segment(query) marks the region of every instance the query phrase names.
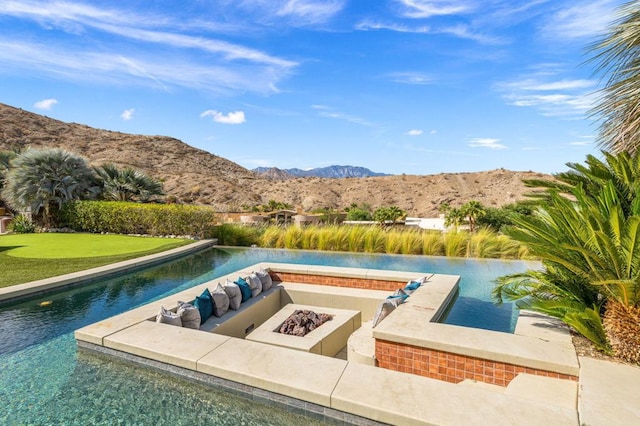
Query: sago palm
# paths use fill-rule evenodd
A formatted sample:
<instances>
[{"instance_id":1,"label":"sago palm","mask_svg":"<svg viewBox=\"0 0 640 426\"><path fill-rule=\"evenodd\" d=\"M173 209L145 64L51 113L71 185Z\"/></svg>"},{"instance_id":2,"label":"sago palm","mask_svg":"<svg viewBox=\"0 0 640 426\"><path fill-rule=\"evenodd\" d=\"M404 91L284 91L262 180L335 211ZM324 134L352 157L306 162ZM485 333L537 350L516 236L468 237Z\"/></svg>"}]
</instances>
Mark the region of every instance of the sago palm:
<instances>
[{"instance_id":1,"label":"sago palm","mask_svg":"<svg viewBox=\"0 0 640 426\"><path fill-rule=\"evenodd\" d=\"M618 156L607 155L607 163L590 161L590 165L570 177L576 181L571 186L566 176L562 177L568 197L553 189L548 189L546 203L541 205L533 216L515 218L516 227L506 231L511 237L528 246L532 254L541 258L544 268L540 271L532 271L500 278L493 295L499 302L503 299L518 300L518 304L559 318L593 341L601 349L607 351L611 348L616 355L635 362L640 361L640 194L633 174L628 174L631 165L637 164L638 155L622 154ZM599 319L604 312L604 321Z\"/></svg>"}]
</instances>

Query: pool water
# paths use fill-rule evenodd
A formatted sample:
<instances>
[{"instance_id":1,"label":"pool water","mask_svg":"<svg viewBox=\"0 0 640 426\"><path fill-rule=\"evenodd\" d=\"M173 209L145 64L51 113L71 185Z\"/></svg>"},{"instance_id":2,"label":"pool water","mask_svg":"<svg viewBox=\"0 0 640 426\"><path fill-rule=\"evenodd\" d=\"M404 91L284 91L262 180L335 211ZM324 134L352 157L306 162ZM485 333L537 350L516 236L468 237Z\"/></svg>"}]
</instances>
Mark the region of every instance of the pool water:
<instances>
[{"instance_id":1,"label":"pool water","mask_svg":"<svg viewBox=\"0 0 640 426\"><path fill-rule=\"evenodd\" d=\"M478 260L415 256L375 255L256 249L223 249L215 248L158 266L85 285L0 306L0 424L6 425L169 424L263 425L320 424L313 420L161 373L77 351L73 331L79 328L262 261L427 272L461 275L459 296L444 322L508 332L512 332L518 314L510 303L497 307L490 302L492 280L499 276L535 267L534 263L519 261Z\"/></svg>"}]
</instances>

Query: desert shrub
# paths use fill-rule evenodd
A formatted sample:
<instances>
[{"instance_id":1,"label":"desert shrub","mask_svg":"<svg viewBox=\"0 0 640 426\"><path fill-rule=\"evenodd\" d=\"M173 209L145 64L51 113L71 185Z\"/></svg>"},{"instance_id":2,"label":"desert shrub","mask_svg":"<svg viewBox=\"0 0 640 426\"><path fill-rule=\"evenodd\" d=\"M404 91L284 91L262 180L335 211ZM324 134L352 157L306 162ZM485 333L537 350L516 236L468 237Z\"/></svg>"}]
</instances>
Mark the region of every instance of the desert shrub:
<instances>
[{"instance_id":1,"label":"desert shrub","mask_svg":"<svg viewBox=\"0 0 640 426\"><path fill-rule=\"evenodd\" d=\"M284 248L291 249L298 249L302 248L302 235L303 233L300 227L296 226L289 226L283 230L283 240Z\"/></svg>"},{"instance_id":2,"label":"desert shrub","mask_svg":"<svg viewBox=\"0 0 640 426\"><path fill-rule=\"evenodd\" d=\"M318 235L317 245L316 249L325 251L330 250L328 251L334 250L334 236L332 230L328 227L314 227L315 231Z\"/></svg>"},{"instance_id":3,"label":"desert shrub","mask_svg":"<svg viewBox=\"0 0 640 426\"><path fill-rule=\"evenodd\" d=\"M34 233L36 229L36 226L31 219L27 215L21 214L13 218L8 228L17 233Z\"/></svg>"},{"instance_id":4,"label":"desert shrub","mask_svg":"<svg viewBox=\"0 0 640 426\"><path fill-rule=\"evenodd\" d=\"M444 251L446 256L454 257L458 257L465 256L467 252L468 232L462 231L451 231L443 234Z\"/></svg>"},{"instance_id":5,"label":"desert shrub","mask_svg":"<svg viewBox=\"0 0 640 426\"><path fill-rule=\"evenodd\" d=\"M347 245L346 250L352 252L360 252L364 251L364 241L366 232L368 228L361 226L350 226L347 228Z\"/></svg>"},{"instance_id":6,"label":"desert shrub","mask_svg":"<svg viewBox=\"0 0 640 426\"><path fill-rule=\"evenodd\" d=\"M174 204L169 205L157 204L144 204L128 202L94 201L77 201L64 204L61 214L64 224L77 231L99 233L137 234L162 235L189 235L201 238L213 238L213 228L215 221L215 212L209 208L194 206Z\"/></svg>"},{"instance_id":7,"label":"desert shrub","mask_svg":"<svg viewBox=\"0 0 640 426\"><path fill-rule=\"evenodd\" d=\"M216 226L214 231L213 236L218 239L218 244L230 246L245 246L260 245L264 234L264 229L262 228L242 225L226 224L221 224L223 225Z\"/></svg>"},{"instance_id":8,"label":"desert shrub","mask_svg":"<svg viewBox=\"0 0 640 426\"><path fill-rule=\"evenodd\" d=\"M271 225L265 228L259 228L234 225L223 225L218 229L226 229L228 233L253 233L251 237L247 237L242 240L236 235L232 237L216 235L222 245L246 245L257 244L261 247L374 253L407 254L467 257L522 258L527 257L527 249L510 238L487 229L481 229L474 233L463 231L443 233L435 231L406 228L387 229L375 226L314 225L303 227L291 226L287 227Z\"/></svg>"},{"instance_id":9,"label":"desert shrub","mask_svg":"<svg viewBox=\"0 0 640 426\"><path fill-rule=\"evenodd\" d=\"M422 234L422 254L425 255L441 256L444 255L444 247L443 234L438 231L424 231Z\"/></svg>"},{"instance_id":10,"label":"desert shrub","mask_svg":"<svg viewBox=\"0 0 640 426\"><path fill-rule=\"evenodd\" d=\"M385 233L384 238L385 236L384 248L384 252L390 254L400 254L402 251L403 242L406 237L405 232L392 230Z\"/></svg>"},{"instance_id":11,"label":"desert shrub","mask_svg":"<svg viewBox=\"0 0 640 426\"><path fill-rule=\"evenodd\" d=\"M385 253L385 232L379 227L370 227L364 235L364 252L373 253Z\"/></svg>"},{"instance_id":12,"label":"desert shrub","mask_svg":"<svg viewBox=\"0 0 640 426\"><path fill-rule=\"evenodd\" d=\"M279 238L282 233L282 228L275 226L269 226L264 229L261 235L259 242L257 244L262 247L277 248L277 242Z\"/></svg>"}]
</instances>

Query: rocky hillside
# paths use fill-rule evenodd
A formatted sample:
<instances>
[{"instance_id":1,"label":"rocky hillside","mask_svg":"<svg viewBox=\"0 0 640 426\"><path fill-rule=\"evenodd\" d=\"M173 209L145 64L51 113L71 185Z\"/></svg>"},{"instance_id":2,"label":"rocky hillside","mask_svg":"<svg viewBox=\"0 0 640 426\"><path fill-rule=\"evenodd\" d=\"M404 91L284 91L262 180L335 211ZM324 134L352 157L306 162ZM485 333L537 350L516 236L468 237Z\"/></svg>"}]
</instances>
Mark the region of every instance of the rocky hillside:
<instances>
[{"instance_id":1,"label":"rocky hillside","mask_svg":"<svg viewBox=\"0 0 640 426\"><path fill-rule=\"evenodd\" d=\"M185 202L211 205L220 212L240 211L244 207L266 203L271 199L288 203L306 211L323 207L342 208L353 203L369 203L372 207L396 205L407 211L410 216L435 216L441 203L448 202L455 206L474 199L488 206L499 206L522 199L527 190L522 183L522 179L548 177L540 173L499 170L475 173L438 174L425 176L407 175L338 179L313 177L276 180L265 178L226 159L190 146L179 140L170 137L134 135L97 129L79 124L62 122L0 103L0 149L60 147L85 156L93 165L108 162L135 167L163 181L167 192Z\"/></svg>"}]
</instances>

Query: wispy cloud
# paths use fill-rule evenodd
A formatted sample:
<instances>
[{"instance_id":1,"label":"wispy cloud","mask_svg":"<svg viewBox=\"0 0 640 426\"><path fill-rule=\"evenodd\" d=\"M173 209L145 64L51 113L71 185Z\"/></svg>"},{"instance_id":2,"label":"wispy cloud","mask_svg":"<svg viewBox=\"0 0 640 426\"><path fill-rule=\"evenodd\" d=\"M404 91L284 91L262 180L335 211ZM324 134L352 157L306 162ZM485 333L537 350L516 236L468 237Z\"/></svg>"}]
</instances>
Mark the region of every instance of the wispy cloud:
<instances>
[{"instance_id":1,"label":"wispy cloud","mask_svg":"<svg viewBox=\"0 0 640 426\"><path fill-rule=\"evenodd\" d=\"M320 25L325 23L330 20L343 10L345 6L346 0L239 0L232 0L234 6L241 8L245 13L255 18L255 21L266 23L271 23L285 19L288 25L299 27Z\"/></svg>"},{"instance_id":2,"label":"wispy cloud","mask_svg":"<svg viewBox=\"0 0 640 426\"><path fill-rule=\"evenodd\" d=\"M595 141L595 137L592 135L589 135L585 136L580 136L575 140L571 142L569 142L569 145L576 146L590 146L594 145Z\"/></svg>"},{"instance_id":3,"label":"wispy cloud","mask_svg":"<svg viewBox=\"0 0 640 426\"><path fill-rule=\"evenodd\" d=\"M58 103L58 100L53 98L48 98L50 99L44 99L37 102L34 105L35 108L43 110L50 110L54 105Z\"/></svg>"},{"instance_id":4,"label":"wispy cloud","mask_svg":"<svg viewBox=\"0 0 640 426\"><path fill-rule=\"evenodd\" d=\"M505 149L508 148L504 145L499 143L501 139L489 138L474 138L469 141L468 145L473 148L478 148L501 149Z\"/></svg>"},{"instance_id":5,"label":"wispy cloud","mask_svg":"<svg viewBox=\"0 0 640 426\"><path fill-rule=\"evenodd\" d=\"M470 12L473 8L470 2L444 0L434 1L412 0L395 0L403 5L396 17L395 21L387 17L383 21L370 18L359 22L355 27L356 30L364 31L383 30L405 33L426 34L434 35L445 34L462 39L471 40L481 44L493 45L507 43L502 38L487 34L482 30L488 28L485 24L478 26L470 22L451 25L434 24L430 25L416 25L414 22L438 15L454 15L464 12Z\"/></svg>"},{"instance_id":6,"label":"wispy cloud","mask_svg":"<svg viewBox=\"0 0 640 426\"><path fill-rule=\"evenodd\" d=\"M427 74L418 72L396 72L385 75L392 81L398 83L414 85L425 85L430 84L434 81L433 77Z\"/></svg>"},{"instance_id":7,"label":"wispy cloud","mask_svg":"<svg viewBox=\"0 0 640 426\"><path fill-rule=\"evenodd\" d=\"M46 73L52 76L75 81L88 81L119 86L140 85L156 87L168 92L170 86L174 86L226 94L233 90L241 90L262 93L274 93L278 91L277 82L286 75L270 67L245 64L236 67L223 64L212 64L202 63L195 59L184 58L182 61L169 63L160 56L141 53L134 57L126 57L122 55L78 49L71 53L62 46L23 43L0 38L0 58L5 69L17 69L27 74Z\"/></svg>"},{"instance_id":8,"label":"wispy cloud","mask_svg":"<svg viewBox=\"0 0 640 426\"><path fill-rule=\"evenodd\" d=\"M427 18L442 15L453 15L470 12L474 8L470 1L462 0L396 0L402 7L404 16L410 18Z\"/></svg>"},{"instance_id":9,"label":"wispy cloud","mask_svg":"<svg viewBox=\"0 0 640 426\"><path fill-rule=\"evenodd\" d=\"M425 34L430 32L430 27L426 26L419 26L396 23L385 23L367 20L359 22L354 29L361 31L385 30L403 33L418 33Z\"/></svg>"},{"instance_id":10,"label":"wispy cloud","mask_svg":"<svg viewBox=\"0 0 640 426\"><path fill-rule=\"evenodd\" d=\"M367 127L377 127L377 124L372 123L365 119L357 116L347 114L340 112L335 111L329 106L314 104L316 105L311 105L311 108L318 111L318 115L322 117L340 120L346 121L355 124Z\"/></svg>"},{"instance_id":11,"label":"wispy cloud","mask_svg":"<svg viewBox=\"0 0 640 426\"><path fill-rule=\"evenodd\" d=\"M503 98L511 105L521 107L528 107L535 108L541 115L560 117L570 119L583 118L587 112L594 106L596 96L594 92L596 84L593 80L579 79L558 79L554 70L544 66L545 70L517 81L498 83L495 87L503 93Z\"/></svg>"},{"instance_id":12,"label":"wispy cloud","mask_svg":"<svg viewBox=\"0 0 640 426\"><path fill-rule=\"evenodd\" d=\"M468 39L482 44L493 45L504 44L507 42L499 37L487 35L477 31L469 25L465 24L460 24L453 26L440 28L434 32L451 35L463 39Z\"/></svg>"},{"instance_id":13,"label":"wispy cloud","mask_svg":"<svg viewBox=\"0 0 640 426\"><path fill-rule=\"evenodd\" d=\"M207 110L200 114L200 117L203 118L208 116L212 117L213 121L224 124L241 124L246 122L245 115L243 111L238 111L230 112L227 114L222 113L215 110Z\"/></svg>"},{"instance_id":14,"label":"wispy cloud","mask_svg":"<svg viewBox=\"0 0 640 426\"><path fill-rule=\"evenodd\" d=\"M543 28L543 34L555 38L566 39L589 38L603 34L613 18L613 12L619 2L612 0L583 0L583 1L567 3L571 6L564 7L559 10L548 20Z\"/></svg>"},{"instance_id":15,"label":"wispy cloud","mask_svg":"<svg viewBox=\"0 0 640 426\"><path fill-rule=\"evenodd\" d=\"M133 119L134 114L135 110L134 108L130 108L123 111L120 116L122 120L128 121L132 119Z\"/></svg>"},{"instance_id":16,"label":"wispy cloud","mask_svg":"<svg viewBox=\"0 0 640 426\"><path fill-rule=\"evenodd\" d=\"M418 129L413 129L406 132L406 135L411 136L419 136L423 134L423 131Z\"/></svg>"},{"instance_id":17,"label":"wispy cloud","mask_svg":"<svg viewBox=\"0 0 640 426\"><path fill-rule=\"evenodd\" d=\"M101 8L74 2L45 2L0 0L0 16L7 16L33 22L52 31L66 32L64 45L61 38L49 37L38 40L37 36L24 41L8 38L0 38L4 50L0 53L5 69L25 69L30 73L43 72L69 79L86 79L86 70L92 70L94 79L104 82L118 81L122 84L140 84L145 77L164 90L171 86L197 88L216 92L237 89L267 93L278 92L277 83L299 64L256 49L201 35L200 24L191 29L187 21L151 14L140 15L128 10L113 8ZM95 31L112 35L107 41L101 38L100 51L92 41ZM157 59L169 56L180 59L170 64L177 68L170 71L168 61ZM198 36L190 35L190 31L198 32ZM180 68L191 73L181 74ZM122 77L134 77L123 82ZM125 45L127 54L121 54ZM27 51L31 56L22 56ZM106 66L99 63L106 60Z\"/></svg>"}]
</instances>

